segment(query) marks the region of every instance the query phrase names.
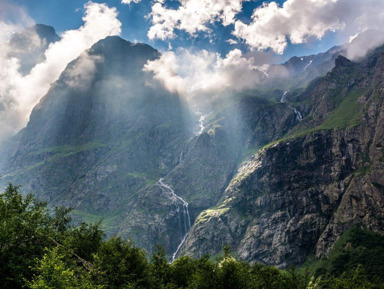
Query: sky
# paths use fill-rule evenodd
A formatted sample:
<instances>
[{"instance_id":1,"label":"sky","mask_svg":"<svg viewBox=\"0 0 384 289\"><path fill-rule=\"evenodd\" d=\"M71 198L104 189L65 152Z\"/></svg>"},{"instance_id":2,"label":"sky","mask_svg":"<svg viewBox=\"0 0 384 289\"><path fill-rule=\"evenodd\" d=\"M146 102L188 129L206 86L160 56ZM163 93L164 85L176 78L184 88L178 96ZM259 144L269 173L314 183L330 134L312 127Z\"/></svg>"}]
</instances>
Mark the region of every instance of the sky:
<instances>
[{"instance_id":1,"label":"sky","mask_svg":"<svg viewBox=\"0 0 384 289\"><path fill-rule=\"evenodd\" d=\"M236 48L246 52L251 48L246 42L246 38L239 38L233 35L236 22L251 23L253 11L266 3L271 4L275 3L281 7L285 1L256 1L224 0L220 1L216 0L174 1L125 0L125 4L120 0L111 0L109 1L92 1L96 3L105 3L110 7L116 7L119 21L122 23L121 36L132 42L142 42L147 43L162 51L168 50L171 46L174 49L178 47L204 49L217 52L223 55ZM79 0L68 0L64 1L52 0L11 0L12 3L24 9L26 14L35 22L53 26L59 34L71 29L76 29L82 25L82 18L85 10L84 6L89 1ZM345 35L334 33L332 28L324 31L324 35L318 40L316 35L311 37L302 43L294 44L288 39L288 44L284 51L277 54L276 62L282 62L293 56L299 56L319 53L348 40ZM178 29L175 24L174 36L162 38L161 32L166 30L166 24L162 25L163 31L158 32L154 37L147 34L156 31L152 28L160 23L153 24L156 17L165 19L175 17L169 13L176 11L181 16L174 21L185 21L179 25L185 29ZM232 13L236 21L224 20L222 15ZM206 13L214 10L214 4L209 7L208 3L214 3L218 6L217 13ZM195 2L196 8L183 5L183 3ZM193 9L199 11L201 15L193 18ZM222 12L226 7L230 12ZM320 2L333 2L331 1L316 0ZM206 10L202 9L206 5L208 6ZM317 1L305 1L314 3Z\"/></svg>"},{"instance_id":2,"label":"sky","mask_svg":"<svg viewBox=\"0 0 384 289\"><path fill-rule=\"evenodd\" d=\"M144 70L153 73L154 79L171 91L189 95L201 90L206 91L229 87L236 89L254 88L259 83L255 80L268 65L284 62L291 57L320 53L336 45L343 45L364 34L364 39L359 42L355 41L346 55L351 58L364 56L366 51L384 42L384 0L158 0L91 0L0 0L0 139L13 134L25 126L33 108L46 93L53 82L57 79L68 64L99 40L111 35L117 35L132 42L143 42L151 45L163 54L160 58L145 65ZM27 74L23 73L23 59L12 55L12 48L8 42L15 33L38 23L54 26L61 39L45 49L44 56ZM82 66L72 73L79 79L90 79L96 62L102 60L88 58L82 54ZM37 51L45 45L31 35L32 50Z\"/></svg>"}]
</instances>

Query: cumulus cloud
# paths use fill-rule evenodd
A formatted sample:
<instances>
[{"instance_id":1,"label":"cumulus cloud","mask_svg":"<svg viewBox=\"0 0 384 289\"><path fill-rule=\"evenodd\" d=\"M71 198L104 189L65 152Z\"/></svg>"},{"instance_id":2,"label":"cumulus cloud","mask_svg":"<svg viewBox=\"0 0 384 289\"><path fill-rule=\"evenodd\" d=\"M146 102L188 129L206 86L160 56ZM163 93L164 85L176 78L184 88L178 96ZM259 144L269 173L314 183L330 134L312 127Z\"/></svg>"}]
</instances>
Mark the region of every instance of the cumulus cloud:
<instances>
[{"instance_id":1,"label":"cumulus cloud","mask_svg":"<svg viewBox=\"0 0 384 289\"><path fill-rule=\"evenodd\" d=\"M192 95L197 92L209 92L228 89L239 90L249 88L254 88L266 76L259 70L265 62L269 62L270 55L266 53L262 53L246 56L238 49L231 50L225 57L221 57L218 53L209 52L205 50L193 52L184 49L180 49L176 52L166 52L158 59L147 63L144 68L145 71L152 72L155 78L166 88L170 91L186 95Z\"/></svg>"},{"instance_id":2,"label":"cumulus cloud","mask_svg":"<svg viewBox=\"0 0 384 289\"><path fill-rule=\"evenodd\" d=\"M195 35L198 31L209 31L208 24L219 21L225 26L234 23L236 15L241 11L244 0L179 0L180 6L176 9L167 8L164 1L158 1L152 6L152 10L150 15L152 19L152 26L147 34L149 39L153 39L158 38L164 40L168 38L175 38L175 29L183 30L191 35Z\"/></svg>"},{"instance_id":3,"label":"cumulus cloud","mask_svg":"<svg viewBox=\"0 0 384 289\"><path fill-rule=\"evenodd\" d=\"M294 44L305 43L309 37L314 37L321 39L327 31L335 31L343 28L345 25L333 11L338 0L287 0L281 8L276 2L265 3L260 7L254 10L252 17L252 21L249 25L240 21L236 21L233 33L236 37L243 39L250 47L262 50L269 48L273 49L277 53L282 54L288 44L288 39Z\"/></svg>"},{"instance_id":4,"label":"cumulus cloud","mask_svg":"<svg viewBox=\"0 0 384 289\"><path fill-rule=\"evenodd\" d=\"M369 29L378 29L384 26L384 1L379 0L287 0L281 5L275 1L265 2L254 10L249 21L238 20L237 16L241 13L245 0L177 0L180 5L176 8L169 8L164 0L156 0L153 5L150 15L152 25L147 34L149 39L171 39L176 37L177 31L181 30L193 36L200 32L207 32L211 33L210 24L218 22L225 26L234 24L233 35L247 44L251 49L262 50L270 49L279 54L283 53L289 42L295 44L305 43L312 39L322 39L327 32L337 32L339 38L344 40L355 34L364 32ZM228 39L229 44L236 44L233 39ZM128 2L133 0L122 0Z\"/></svg>"},{"instance_id":5,"label":"cumulus cloud","mask_svg":"<svg viewBox=\"0 0 384 289\"><path fill-rule=\"evenodd\" d=\"M283 53L289 41L294 44L304 43L313 37L320 39L329 31L339 32L341 36L349 37L352 35L363 32L369 29L377 29L384 26L384 1L380 0L365 0L363 4L361 0L287 0L281 7L275 2L265 3L260 7L254 10L251 23L247 24L240 21L236 21L233 33L236 37L245 41L251 48L261 50L269 48L280 54Z\"/></svg>"},{"instance_id":6,"label":"cumulus cloud","mask_svg":"<svg viewBox=\"0 0 384 289\"><path fill-rule=\"evenodd\" d=\"M61 40L50 45L45 53L45 61L36 64L28 74L24 76L20 73L20 59L7 57L7 46L3 44L0 54L0 137L5 137L15 132L24 126L27 122L32 109L47 92L51 83L57 79L68 63L80 55L80 53L92 45L99 40L111 35L116 35L120 34L121 28L121 24L117 18L117 12L115 8L110 8L104 4L88 2L85 6L84 25L78 29L64 32L61 36Z\"/></svg>"},{"instance_id":7,"label":"cumulus cloud","mask_svg":"<svg viewBox=\"0 0 384 289\"><path fill-rule=\"evenodd\" d=\"M122 0L122 2L120 3L127 4L131 4L132 2L137 4L138 3L142 0Z\"/></svg>"}]
</instances>

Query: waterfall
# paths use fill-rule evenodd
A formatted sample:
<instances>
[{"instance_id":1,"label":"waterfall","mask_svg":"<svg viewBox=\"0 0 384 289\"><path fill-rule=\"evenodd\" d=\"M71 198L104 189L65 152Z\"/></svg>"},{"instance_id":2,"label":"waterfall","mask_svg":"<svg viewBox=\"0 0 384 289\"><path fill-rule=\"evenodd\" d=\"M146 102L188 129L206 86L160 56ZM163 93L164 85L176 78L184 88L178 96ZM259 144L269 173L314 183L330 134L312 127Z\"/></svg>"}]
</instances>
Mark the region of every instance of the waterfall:
<instances>
[{"instance_id":1,"label":"waterfall","mask_svg":"<svg viewBox=\"0 0 384 289\"><path fill-rule=\"evenodd\" d=\"M293 107L294 112L296 115L296 117L298 121L302 121L303 119L302 114L297 109Z\"/></svg>"},{"instance_id":2,"label":"waterfall","mask_svg":"<svg viewBox=\"0 0 384 289\"><path fill-rule=\"evenodd\" d=\"M292 108L296 116L296 118L298 121L302 121L303 119L302 115L296 108L289 104L287 105L291 108ZM282 96L280 100L281 103L285 103L286 101L286 96L289 91L285 91Z\"/></svg>"},{"instance_id":3,"label":"waterfall","mask_svg":"<svg viewBox=\"0 0 384 289\"><path fill-rule=\"evenodd\" d=\"M179 165L182 161L184 156L184 150L182 150L181 154L180 152L179 161Z\"/></svg>"},{"instance_id":4,"label":"waterfall","mask_svg":"<svg viewBox=\"0 0 384 289\"><path fill-rule=\"evenodd\" d=\"M199 135L204 131L205 127L205 120L207 116L207 115L202 114L200 111L197 111L196 113L199 117L199 129L196 135Z\"/></svg>"},{"instance_id":5,"label":"waterfall","mask_svg":"<svg viewBox=\"0 0 384 289\"><path fill-rule=\"evenodd\" d=\"M189 230L191 227L191 223L188 205L190 205L184 199L177 195L171 187L163 182L163 178L160 178L158 182L159 187L161 188L163 192L166 192L170 194L170 199L174 201L176 203L177 207L177 211L179 218L179 223L180 231L183 235L182 226L184 226L184 234L176 250L172 255L172 263L175 259L177 254L184 243L188 235ZM181 217L180 202L182 205L182 213L183 217Z\"/></svg>"},{"instance_id":6,"label":"waterfall","mask_svg":"<svg viewBox=\"0 0 384 289\"><path fill-rule=\"evenodd\" d=\"M309 60L311 61L305 66L304 71L306 71L308 67L312 64L313 60Z\"/></svg>"},{"instance_id":7,"label":"waterfall","mask_svg":"<svg viewBox=\"0 0 384 289\"><path fill-rule=\"evenodd\" d=\"M287 95L289 91L285 91L282 96L280 100L281 103L284 103L286 100L286 95Z\"/></svg>"},{"instance_id":8,"label":"waterfall","mask_svg":"<svg viewBox=\"0 0 384 289\"><path fill-rule=\"evenodd\" d=\"M193 109L193 110L195 114L199 119L198 120L198 127L195 128L195 135L197 136L204 132L206 119L209 116L207 115L202 113L195 105Z\"/></svg>"}]
</instances>

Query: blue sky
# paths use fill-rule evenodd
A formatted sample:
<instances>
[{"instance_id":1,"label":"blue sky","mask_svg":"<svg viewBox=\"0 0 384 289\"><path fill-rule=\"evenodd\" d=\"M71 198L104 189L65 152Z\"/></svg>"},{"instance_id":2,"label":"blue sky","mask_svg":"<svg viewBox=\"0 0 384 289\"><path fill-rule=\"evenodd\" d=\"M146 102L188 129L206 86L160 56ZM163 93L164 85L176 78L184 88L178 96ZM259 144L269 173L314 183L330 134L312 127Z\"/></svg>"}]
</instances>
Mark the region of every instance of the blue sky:
<instances>
[{"instance_id":1,"label":"blue sky","mask_svg":"<svg viewBox=\"0 0 384 289\"><path fill-rule=\"evenodd\" d=\"M121 36L131 42L135 41L147 43L162 51L168 50L170 43L173 48L181 47L189 49L205 49L209 51L214 51L224 55L234 48L238 48L245 53L251 50L246 44L240 41L237 45L230 45L226 40L235 38L231 35L234 25L225 26L218 22L208 25L215 33L207 33L201 32L196 35L192 36L181 30L176 32L177 36L172 39L148 39L147 33L151 26L151 20L148 16L151 12L153 1L144 0L138 3L122 4L121 0L99 1L95 0L96 3L105 3L110 7L116 7L119 13L118 18L122 24L122 31ZM84 11L84 5L89 1L79 0L68 0L64 1L52 0L13 0L14 3L25 8L27 12L35 22L50 25L54 27L59 34L67 30L79 28L83 23L82 19ZM324 37L320 40L313 38L307 43L293 45L289 43L283 54L275 58L275 62L284 61L293 56L297 56L313 54L325 51L335 45L341 44L346 39L339 39L334 32L327 31ZM262 5L263 1L252 1L243 3L242 11L235 18L248 23L251 21L251 16L254 9ZM171 9L175 9L181 4L177 1L166 1L165 6ZM284 1L275 1L281 6Z\"/></svg>"}]
</instances>

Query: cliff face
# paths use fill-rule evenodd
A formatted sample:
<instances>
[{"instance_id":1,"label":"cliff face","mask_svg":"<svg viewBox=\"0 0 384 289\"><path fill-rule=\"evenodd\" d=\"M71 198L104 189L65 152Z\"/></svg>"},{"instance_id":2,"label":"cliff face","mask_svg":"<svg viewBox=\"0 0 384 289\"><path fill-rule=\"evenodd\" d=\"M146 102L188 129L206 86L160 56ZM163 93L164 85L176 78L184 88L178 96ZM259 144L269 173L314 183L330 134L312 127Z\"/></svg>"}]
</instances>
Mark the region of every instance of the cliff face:
<instances>
[{"instance_id":1,"label":"cliff face","mask_svg":"<svg viewBox=\"0 0 384 289\"><path fill-rule=\"evenodd\" d=\"M165 247L169 256L218 254L229 243L241 259L283 266L302 263L310 252L324 257L337 239L351 226L357 225L370 230L384 232L383 199L383 136L384 112L383 101L384 55L380 48L362 63L353 63L340 55L337 59L338 48L321 55L290 59L283 67L298 78L291 83L292 90L284 92L287 78L282 79L283 86L269 89L270 82L261 91L229 92L205 102L197 116L183 98L164 89L142 68L147 61L159 58L159 52L146 44L133 44L118 37L108 37L87 50L68 66L34 110L27 126L13 140L6 163L1 172L3 185L10 181L54 205L73 206L75 221L97 221L104 217L103 225L108 233L130 238L150 253L158 242ZM296 87L334 67L325 77L314 79L304 91Z\"/></svg>"},{"instance_id":2,"label":"cliff face","mask_svg":"<svg viewBox=\"0 0 384 289\"><path fill-rule=\"evenodd\" d=\"M216 206L201 213L198 217L180 253L198 256L204 253L217 254L223 245L230 244L240 258L285 267L289 265L303 263L308 253L315 253L317 257L323 257L328 253L337 239L349 228L356 225L369 230L384 232L384 151L383 146L384 126L384 52L379 49L363 62L355 64L340 56L336 61L336 67L328 75L312 84L303 94L311 100L311 105L304 104L302 109L308 111L305 119L282 140L266 147L246 162L240 168Z\"/></svg>"},{"instance_id":3,"label":"cliff face","mask_svg":"<svg viewBox=\"0 0 384 289\"><path fill-rule=\"evenodd\" d=\"M145 63L159 57L159 52L147 45L130 43L117 37L109 37L97 43L69 65L33 111L28 125L12 141L12 146L3 169L1 181L3 185L10 181L22 185L25 191L33 193L51 205L73 206L75 219L79 221L94 221L104 218L103 224L108 234L119 234L127 238L131 238L150 252L157 243L162 243L170 254L176 250L190 226L180 225L182 219L191 224L200 212L216 204L228 184L245 149L253 149L263 143L279 138L298 122L291 108L284 104L253 96L242 96L235 100L229 96L211 104L211 111L206 112L206 119L199 128L198 120L179 95L169 93L153 80L152 76L142 70ZM188 203L188 212L184 212L182 200ZM256 132L260 137L254 138Z\"/></svg>"}]
</instances>

